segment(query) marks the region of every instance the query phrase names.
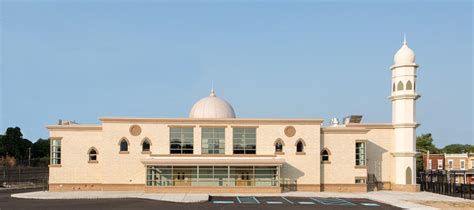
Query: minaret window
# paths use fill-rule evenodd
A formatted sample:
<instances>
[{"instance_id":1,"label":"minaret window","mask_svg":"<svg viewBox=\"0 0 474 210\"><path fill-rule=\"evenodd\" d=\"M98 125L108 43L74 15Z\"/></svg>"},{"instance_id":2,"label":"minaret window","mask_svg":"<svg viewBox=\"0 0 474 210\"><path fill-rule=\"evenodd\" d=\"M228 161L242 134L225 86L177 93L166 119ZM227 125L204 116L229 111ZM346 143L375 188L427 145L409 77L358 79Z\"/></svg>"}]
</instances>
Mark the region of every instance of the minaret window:
<instances>
[{"instance_id":1,"label":"minaret window","mask_svg":"<svg viewBox=\"0 0 474 210\"><path fill-rule=\"evenodd\" d=\"M393 83L392 92L396 92L394 91L396 90L395 83Z\"/></svg>"},{"instance_id":2,"label":"minaret window","mask_svg":"<svg viewBox=\"0 0 474 210\"><path fill-rule=\"evenodd\" d=\"M409 80L406 84L406 90L412 90L413 89L412 85L413 86L411 81Z\"/></svg>"},{"instance_id":3,"label":"minaret window","mask_svg":"<svg viewBox=\"0 0 474 210\"><path fill-rule=\"evenodd\" d=\"M404 89L404 86L402 82L400 80L397 85L397 91L400 91Z\"/></svg>"}]
</instances>

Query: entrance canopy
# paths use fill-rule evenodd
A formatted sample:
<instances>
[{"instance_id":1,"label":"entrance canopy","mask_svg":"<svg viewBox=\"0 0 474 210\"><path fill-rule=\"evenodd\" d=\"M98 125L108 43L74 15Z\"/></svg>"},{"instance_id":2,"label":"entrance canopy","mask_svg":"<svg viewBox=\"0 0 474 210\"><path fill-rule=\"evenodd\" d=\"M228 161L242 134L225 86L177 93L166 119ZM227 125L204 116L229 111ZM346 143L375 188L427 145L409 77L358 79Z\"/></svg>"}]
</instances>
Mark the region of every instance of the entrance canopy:
<instances>
[{"instance_id":1,"label":"entrance canopy","mask_svg":"<svg viewBox=\"0 0 474 210\"><path fill-rule=\"evenodd\" d=\"M206 156L192 156L186 157L180 156L176 157L164 156L162 157L148 157L141 160L142 163L146 165L233 165L246 166L244 165L253 166L280 166L285 163L284 159L276 157L258 157L260 156L252 157L248 157L222 156L218 156L214 157Z\"/></svg>"}]
</instances>

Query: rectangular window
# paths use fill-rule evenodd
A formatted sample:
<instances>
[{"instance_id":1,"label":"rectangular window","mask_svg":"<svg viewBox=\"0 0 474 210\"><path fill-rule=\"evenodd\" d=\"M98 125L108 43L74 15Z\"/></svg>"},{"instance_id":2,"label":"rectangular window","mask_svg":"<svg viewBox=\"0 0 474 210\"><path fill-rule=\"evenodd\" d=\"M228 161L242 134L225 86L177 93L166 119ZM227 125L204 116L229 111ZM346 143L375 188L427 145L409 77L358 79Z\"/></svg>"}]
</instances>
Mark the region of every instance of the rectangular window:
<instances>
[{"instance_id":1,"label":"rectangular window","mask_svg":"<svg viewBox=\"0 0 474 210\"><path fill-rule=\"evenodd\" d=\"M193 154L193 128L170 128L170 153L173 154Z\"/></svg>"},{"instance_id":2,"label":"rectangular window","mask_svg":"<svg viewBox=\"0 0 474 210\"><path fill-rule=\"evenodd\" d=\"M452 170L453 168L453 160L448 160L448 169Z\"/></svg>"},{"instance_id":3,"label":"rectangular window","mask_svg":"<svg viewBox=\"0 0 474 210\"><path fill-rule=\"evenodd\" d=\"M202 151L201 149L202 154L224 154L225 152L225 128L202 128L202 139L201 137L202 145Z\"/></svg>"},{"instance_id":4,"label":"rectangular window","mask_svg":"<svg viewBox=\"0 0 474 210\"><path fill-rule=\"evenodd\" d=\"M363 142L356 142L356 158L355 156L356 162L356 166L364 166L366 165L365 160L365 143Z\"/></svg>"},{"instance_id":5,"label":"rectangular window","mask_svg":"<svg viewBox=\"0 0 474 210\"><path fill-rule=\"evenodd\" d=\"M438 162L438 169L441 170L443 169L443 160L439 159Z\"/></svg>"},{"instance_id":6,"label":"rectangular window","mask_svg":"<svg viewBox=\"0 0 474 210\"><path fill-rule=\"evenodd\" d=\"M471 168L474 169L474 160L471 160Z\"/></svg>"},{"instance_id":7,"label":"rectangular window","mask_svg":"<svg viewBox=\"0 0 474 210\"><path fill-rule=\"evenodd\" d=\"M51 164L53 165L57 165L61 164L61 141L58 139L52 139L51 142Z\"/></svg>"},{"instance_id":8,"label":"rectangular window","mask_svg":"<svg viewBox=\"0 0 474 210\"><path fill-rule=\"evenodd\" d=\"M233 153L236 154L256 154L256 128L234 128L233 131Z\"/></svg>"},{"instance_id":9,"label":"rectangular window","mask_svg":"<svg viewBox=\"0 0 474 210\"><path fill-rule=\"evenodd\" d=\"M356 184L365 184L366 183L366 179L364 178L356 178L355 181Z\"/></svg>"},{"instance_id":10,"label":"rectangular window","mask_svg":"<svg viewBox=\"0 0 474 210\"><path fill-rule=\"evenodd\" d=\"M429 158L428 163L427 169L430 170L432 169L432 160L430 159Z\"/></svg>"},{"instance_id":11,"label":"rectangular window","mask_svg":"<svg viewBox=\"0 0 474 210\"><path fill-rule=\"evenodd\" d=\"M463 170L465 169L465 160L460 160L460 169Z\"/></svg>"}]
</instances>

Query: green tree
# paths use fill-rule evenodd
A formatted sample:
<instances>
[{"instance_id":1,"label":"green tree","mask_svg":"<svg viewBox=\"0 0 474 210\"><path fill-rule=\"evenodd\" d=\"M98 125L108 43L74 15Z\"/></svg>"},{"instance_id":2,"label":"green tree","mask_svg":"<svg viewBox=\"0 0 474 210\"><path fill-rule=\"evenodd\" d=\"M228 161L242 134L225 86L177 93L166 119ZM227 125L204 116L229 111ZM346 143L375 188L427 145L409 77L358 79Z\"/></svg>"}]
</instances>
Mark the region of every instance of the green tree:
<instances>
[{"instance_id":1,"label":"green tree","mask_svg":"<svg viewBox=\"0 0 474 210\"><path fill-rule=\"evenodd\" d=\"M43 139L39 138L35 143L33 143L31 152L32 154L32 158L36 158L49 157L50 153L50 144L48 139Z\"/></svg>"},{"instance_id":2,"label":"green tree","mask_svg":"<svg viewBox=\"0 0 474 210\"><path fill-rule=\"evenodd\" d=\"M474 145L464 144L466 145L458 144L449 144L451 145L447 145L441 150L444 152L449 154L450 153L468 153L466 152L474 153Z\"/></svg>"},{"instance_id":3,"label":"green tree","mask_svg":"<svg viewBox=\"0 0 474 210\"><path fill-rule=\"evenodd\" d=\"M433 144L433 140L431 132L426 134L422 134L422 135L417 137L416 140L416 148L417 150L421 150L421 152L429 151L431 153L438 153L441 151Z\"/></svg>"},{"instance_id":4,"label":"green tree","mask_svg":"<svg viewBox=\"0 0 474 210\"><path fill-rule=\"evenodd\" d=\"M19 153L19 149L18 147L20 139L22 139L23 135L19 127L10 127L8 128L7 128L1 140L2 142L2 146L3 150L1 155L4 156L8 155L16 157Z\"/></svg>"},{"instance_id":5,"label":"green tree","mask_svg":"<svg viewBox=\"0 0 474 210\"><path fill-rule=\"evenodd\" d=\"M416 141L416 149L423 154L424 154L428 151L432 154L440 153L440 151L433 143L433 138L431 133L426 133L428 134L423 134L419 136L417 136ZM416 163L417 171L421 171L424 170L423 161L423 156L419 154L416 158Z\"/></svg>"}]
</instances>

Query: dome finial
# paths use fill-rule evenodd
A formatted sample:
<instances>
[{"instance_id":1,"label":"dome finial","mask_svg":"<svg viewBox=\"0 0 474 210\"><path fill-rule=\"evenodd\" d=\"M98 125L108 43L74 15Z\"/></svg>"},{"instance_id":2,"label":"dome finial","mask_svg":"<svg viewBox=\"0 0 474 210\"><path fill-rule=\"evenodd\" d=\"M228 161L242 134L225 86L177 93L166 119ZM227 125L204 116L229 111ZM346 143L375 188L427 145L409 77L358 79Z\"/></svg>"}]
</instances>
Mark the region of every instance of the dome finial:
<instances>
[{"instance_id":1,"label":"dome finial","mask_svg":"<svg viewBox=\"0 0 474 210\"><path fill-rule=\"evenodd\" d=\"M212 81L211 92L210 91L210 96L215 97L216 95L214 89L214 81Z\"/></svg>"},{"instance_id":2,"label":"dome finial","mask_svg":"<svg viewBox=\"0 0 474 210\"><path fill-rule=\"evenodd\" d=\"M406 37L406 33L404 33L404 39L403 44L406 45L407 45Z\"/></svg>"}]
</instances>

